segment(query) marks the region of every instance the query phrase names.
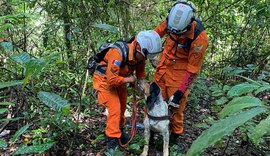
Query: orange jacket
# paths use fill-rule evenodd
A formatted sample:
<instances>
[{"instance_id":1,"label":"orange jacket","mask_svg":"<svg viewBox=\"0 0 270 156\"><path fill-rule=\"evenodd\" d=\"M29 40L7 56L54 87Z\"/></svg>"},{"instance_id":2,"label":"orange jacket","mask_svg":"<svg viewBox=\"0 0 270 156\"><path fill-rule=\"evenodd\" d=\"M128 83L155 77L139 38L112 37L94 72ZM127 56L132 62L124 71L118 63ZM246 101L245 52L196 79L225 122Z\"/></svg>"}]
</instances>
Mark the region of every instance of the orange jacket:
<instances>
[{"instance_id":1,"label":"orange jacket","mask_svg":"<svg viewBox=\"0 0 270 156\"><path fill-rule=\"evenodd\" d=\"M124 65L122 67L122 57L119 51L115 48L111 48L107 53L104 58L104 60L99 64L104 65L108 64L107 65L105 74L102 74L95 72L93 76L93 88L99 91L107 91L112 87L117 87L124 83L124 77L128 77L129 76L135 71L136 71L136 77L139 78L144 78L145 76L145 68L144 70L145 65L145 61L141 62L137 62L135 58L134 57L134 47L132 44L128 44L129 49L128 58L128 62Z\"/></svg>"},{"instance_id":2,"label":"orange jacket","mask_svg":"<svg viewBox=\"0 0 270 156\"><path fill-rule=\"evenodd\" d=\"M182 48L177 46L175 42L171 39L169 35L166 36L165 43L163 53L160 54L160 60L157 66L157 70L155 74L155 79L158 81L166 72L166 77L170 78L166 83L166 85L171 86L180 85L182 81L183 77L185 77L187 71L191 73L197 74L201 68L208 44L208 39L205 31L202 31L196 39L191 44L189 52L187 52ZM178 36L171 34L172 37L180 43L184 44L187 38L193 39L194 35L194 30L197 23L195 20L192 24L191 29L184 35ZM161 38L166 35L166 20L158 25L154 30L159 34Z\"/></svg>"}]
</instances>

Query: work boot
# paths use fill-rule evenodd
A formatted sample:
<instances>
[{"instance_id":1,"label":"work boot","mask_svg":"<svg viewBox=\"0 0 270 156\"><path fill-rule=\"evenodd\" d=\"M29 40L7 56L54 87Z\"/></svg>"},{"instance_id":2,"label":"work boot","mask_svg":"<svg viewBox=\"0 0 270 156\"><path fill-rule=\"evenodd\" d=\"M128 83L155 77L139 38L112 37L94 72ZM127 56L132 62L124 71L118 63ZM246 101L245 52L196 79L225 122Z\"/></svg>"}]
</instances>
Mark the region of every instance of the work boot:
<instances>
[{"instance_id":1,"label":"work boot","mask_svg":"<svg viewBox=\"0 0 270 156\"><path fill-rule=\"evenodd\" d=\"M118 148L119 144L118 143L118 139L116 138L112 138L108 137L106 148L107 151L116 150L114 149Z\"/></svg>"},{"instance_id":2,"label":"work boot","mask_svg":"<svg viewBox=\"0 0 270 156\"><path fill-rule=\"evenodd\" d=\"M121 136L120 139L122 144L125 144L129 141L130 137L127 133L126 134L124 128L120 128L121 132Z\"/></svg>"}]
</instances>

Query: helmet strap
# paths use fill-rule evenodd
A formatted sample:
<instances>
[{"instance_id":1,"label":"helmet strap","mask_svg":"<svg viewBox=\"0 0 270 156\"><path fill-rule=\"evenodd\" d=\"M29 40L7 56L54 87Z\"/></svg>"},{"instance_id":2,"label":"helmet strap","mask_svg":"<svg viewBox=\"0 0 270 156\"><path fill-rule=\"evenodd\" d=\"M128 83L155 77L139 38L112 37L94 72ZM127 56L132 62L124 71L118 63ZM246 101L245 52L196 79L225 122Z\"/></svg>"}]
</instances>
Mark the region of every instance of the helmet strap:
<instances>
[{"instance_id":1,"label":"helmet strap","mask_svg":"<svg viewBox=\"0 0 270 156\"><path fill-rule=\"evenodd\" d=\"M192 26L193 21L195 21L195 17L194 16L191 18L191 22L187 25L188 26L184 29L188 30L186 32L190 30Z\"/></svg>"},{"instance_id":2,"label":"helmet strap","mask_svg":"<svg viewBox=\"0 0 270 156\"><path fill-rule=\"evenodd\" d=\"M144 52L145 50L148 51L146 49L142 49L142 51L141 52L137 51L137 47L139 43L137 42L136 42L134 47L135 51L134 55L136 58L136 54L139 53L140 53L141 56L143 52L144 54L145 59L147 59L146 55L147 56L146 54L148 54Z\"/></svg>"},{"instance_id":3,"label":"helmet strap","mask_svg":"<svg viewBox=\"0 0 270 156\"><path fill-rule=\"evenodd\" d=\"M147 55L149 54L148 50L144 48L143 50L142 48L142 54L143 52L145 57L147 60Z\"/></svg>"}]
</instances>

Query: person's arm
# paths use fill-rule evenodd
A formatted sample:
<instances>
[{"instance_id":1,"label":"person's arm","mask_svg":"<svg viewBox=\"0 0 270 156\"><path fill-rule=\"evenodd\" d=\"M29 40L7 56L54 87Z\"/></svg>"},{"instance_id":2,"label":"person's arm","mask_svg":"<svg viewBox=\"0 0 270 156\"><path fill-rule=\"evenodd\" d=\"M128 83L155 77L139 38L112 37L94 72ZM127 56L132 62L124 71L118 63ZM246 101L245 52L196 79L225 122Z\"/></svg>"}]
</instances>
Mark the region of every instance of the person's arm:
<instances>
[{"instance_id":1,"label":"person's arm","mask_svg":"<svg viewBox=\"0 0 270 156\"><path fill-rule=\"evenodd\" d=\"M112 86L116 87L124 83L135 82L136 80L133 76L127 77L125 77L119 76L120 67L122 62L122 57L119 52L118 49L114 48L113 48L109 50L106 55L108 55L107 57L108 59L106 75L107 81L110 86Z\"/></svg>"},{"instance_id":2,"label":"person's arm","mask_svg":"<svg viewBox=\"0 0 270 156\"><path fill-rule=\"evenodd\" d=\"M189 51L188 62L187 70L182 82L180 85L178 90L182 91L183 93L189 88L196 78L197 74L200 70L204 59L205 53L206 55L206 50L208 46L208 40L205 31L203 31L196 39L191 45L191 47Z\"/></svg>"},{"instance_id":3,"label":"person's arm","mask_svg":"<svg viewBox=\"0 0 270 156\"><path fill-rule=\"evenodd\" d=\"M208 46L208 41L207 36L204 30L192 43L190 47L188 58L188 62L187 71L191 73L197 74L200 70L203 63L204 58L206 53L206 50Z\"/></svg>"},{"instance_id":4,"label":"person's arm","mask_svg":"<svg viewBox=\"0 0 270 156\"><path fill-rule=\"evenodd\" d=\"M166 20L165 20L159 24L154 30L155 31L159 34L161 38L165 35L166 35L167 31L166 33Z\"/></svg>"},{"instance_id":5,"label":"person's arm","mask_svg":"<svg viewBox=\"0 0 270 156\"><path fill-rule=\"evenodd\" d=\"M119 76L120 66L122 62L122 58L119 52L116 48L111 48L107 53L105 57L108 58L106 74L107 81L109 85L114 86L118 86L124 83L124 78L121 76Z\"/></svg>"},{"instance_id":6,"label":"person's arm","mask_svg":"<svg viewBox=\"0 0 270 156\"><path fill-rule=\"evenodd\" d=\"M135 82L135 78L131 76L132 77L125 77L119 76L120 67L122 62L122 57L119 52L116 48L113 48L109 50L106 55L107 55L108 60L107 65L106 75L107 81L110 86L112 86L116 87L124 83Z\"/></svg>"},{"instance_id":7,"label":"person's arm","mask_svg":"<svg viewBox=\"0 0 270 156\"><path fill-rule=\"evenodd\" d=\"M177 91L171 96L170 101L171 101L170 104L171 105L175 107L179 107L179 103L187 89L190 87L196 78L197 74L200 70L203 62L207 47L208 47L208 40L205 31L203 31L196 39L191 45L191 48L189 52L188 60L188 64L186 73Z\"/></svg>"}]
</instances>

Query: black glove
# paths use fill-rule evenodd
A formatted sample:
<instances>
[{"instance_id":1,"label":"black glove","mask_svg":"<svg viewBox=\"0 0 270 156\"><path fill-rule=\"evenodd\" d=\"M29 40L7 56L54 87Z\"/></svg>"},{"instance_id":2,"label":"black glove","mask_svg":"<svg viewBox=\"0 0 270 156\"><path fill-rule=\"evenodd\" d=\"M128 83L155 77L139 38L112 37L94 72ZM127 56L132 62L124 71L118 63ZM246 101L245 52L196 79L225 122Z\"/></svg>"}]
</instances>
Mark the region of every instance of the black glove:
<instances>
[{"instance_id":1,"label":"black glove","mask_svg":"<svg viewBox=\"0 0 270 156\"><path fill-rule=\"evenodd\" d=\"M172 106L178 108L179 107L179 103L182 98L184 94L182 91L178 90L171 96L169 103L169 106Z\"/></svg>"}]
</instances>

